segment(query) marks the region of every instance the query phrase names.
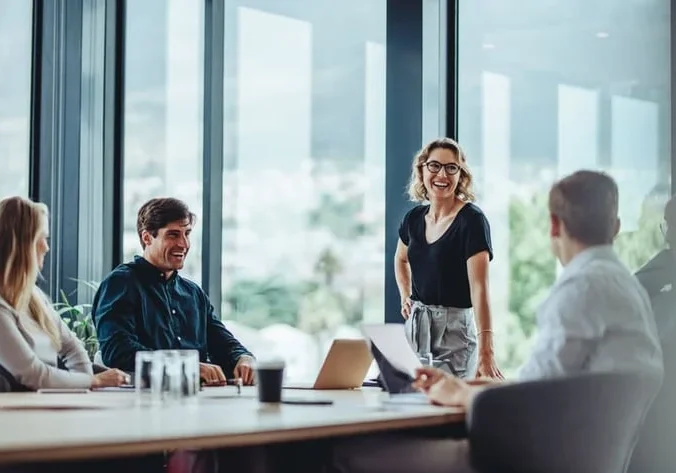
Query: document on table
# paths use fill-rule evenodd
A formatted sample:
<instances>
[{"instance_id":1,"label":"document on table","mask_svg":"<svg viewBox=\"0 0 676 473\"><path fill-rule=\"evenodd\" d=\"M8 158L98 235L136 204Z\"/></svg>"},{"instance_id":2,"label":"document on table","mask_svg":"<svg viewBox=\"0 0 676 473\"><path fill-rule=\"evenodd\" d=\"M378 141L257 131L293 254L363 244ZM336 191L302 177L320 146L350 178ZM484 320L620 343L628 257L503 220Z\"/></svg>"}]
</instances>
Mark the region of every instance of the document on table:
<instances>
[{"instance_id":1,"label":"document on table","mask_svg":"<svg viewBox=\"0 0 676 473\"><path fill-rule=\"evenodd\" d=\"M391 365L398 370L409 375L414 379L416 369L423 365L411 347L406 337L403 324L392 324L366 324L362 326L362 330L366 337L372 342Z\"/></svg>"},{"instance_id":2,"label":"document on table","mask_svg":"<svg viewBox=\"0 0 676 473\"><path fill-rule=\"evenodd\" d=\"M108 396L102 397L98 397L91 394L50 394L28 393L10 393L12 394L0 396L0 410L50 410L111 409L128 408L133 406L134 401L133 396L128 398L126 396L122 399L112 401Z\"/></svg>"}]
</instances>

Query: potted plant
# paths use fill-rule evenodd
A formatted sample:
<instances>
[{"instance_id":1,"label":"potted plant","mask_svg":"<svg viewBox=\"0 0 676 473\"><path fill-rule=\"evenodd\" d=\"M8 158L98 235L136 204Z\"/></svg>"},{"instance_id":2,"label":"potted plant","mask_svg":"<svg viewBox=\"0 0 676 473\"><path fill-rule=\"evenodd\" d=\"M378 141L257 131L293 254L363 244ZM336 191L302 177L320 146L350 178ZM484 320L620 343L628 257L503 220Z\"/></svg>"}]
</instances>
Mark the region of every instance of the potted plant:
<instances>
[{"instance_id":1,"label":"potted plant","mask_svg":"<svg viewBox=\"0 0 676 473\"><path fill-rule=\"evenodd\" d=\"M69 300L65 292L60 290L61 300L52 304L58 315L62 318L71 331L82 341L91 360L93 360L98 348L98 342L91 312L92 304L72 304ZM96 291L99 283L83 281L77 281Z\"/></svg>"}]
</instances>

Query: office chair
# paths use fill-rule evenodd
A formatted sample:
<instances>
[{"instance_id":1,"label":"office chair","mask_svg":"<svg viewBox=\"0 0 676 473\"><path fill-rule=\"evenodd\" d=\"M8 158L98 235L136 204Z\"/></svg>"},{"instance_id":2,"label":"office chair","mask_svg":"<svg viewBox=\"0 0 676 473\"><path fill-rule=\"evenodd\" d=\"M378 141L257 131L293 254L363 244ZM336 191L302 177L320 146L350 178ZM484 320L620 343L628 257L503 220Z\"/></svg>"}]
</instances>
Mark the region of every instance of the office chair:
<instances>
[{"instance_id":1,"label":"office chair","mask_svg":"<svg viewBox=\"0 0 676 473\"><path fill-rule=\"evenodd\" d=\"M639 428L661 385L661 376L641 373L605 373L583 375L554 379L511 384L487 389L477 395L468 414L467 425L473 467L480 473L624 473L637 440Z\"/></svg>"}]
</instances>

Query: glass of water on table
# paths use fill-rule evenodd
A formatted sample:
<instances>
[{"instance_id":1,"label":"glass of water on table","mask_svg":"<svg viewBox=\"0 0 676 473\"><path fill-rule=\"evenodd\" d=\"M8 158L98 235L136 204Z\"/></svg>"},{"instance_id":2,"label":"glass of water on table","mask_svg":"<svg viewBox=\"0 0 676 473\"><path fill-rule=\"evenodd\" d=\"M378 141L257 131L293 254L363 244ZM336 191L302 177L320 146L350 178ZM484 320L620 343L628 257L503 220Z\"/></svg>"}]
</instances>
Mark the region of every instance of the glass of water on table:
<instances>
[{"instance_id":1,"label":"glass of water on table","mask_svg":"<svg viewBox=\"0 0 676 473\"><path fill-rule=\"evenodd\" d=\"M158 350L137 352L135 367L135 388L140 405L158 405L170 402L177 402L195 399L199 391L199 353L195 350Z\"/></svg>"}]
</instances>

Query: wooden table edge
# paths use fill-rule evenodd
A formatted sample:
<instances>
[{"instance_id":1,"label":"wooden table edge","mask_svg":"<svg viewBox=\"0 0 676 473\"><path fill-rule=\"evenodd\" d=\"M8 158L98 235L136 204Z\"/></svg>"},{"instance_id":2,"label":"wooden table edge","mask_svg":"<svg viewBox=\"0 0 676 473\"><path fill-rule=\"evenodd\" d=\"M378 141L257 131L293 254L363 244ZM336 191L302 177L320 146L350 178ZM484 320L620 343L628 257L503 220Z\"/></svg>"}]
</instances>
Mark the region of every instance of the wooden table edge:
<instances>
[{"instance_id":1,"label":"wooden table edge","mask_svg":"<svg viewBox=\"0 0 676 473\"><path fill-rule=\"evenodd\" d=\"M189 437L182 437L152 440L140 440L131 442L117 441L106 443L69 446L26 447L13 450L0 451L0 464L35 462L83 460L144 455L182 449L194 450L205 449L232 448L345 436L374 433L393 430L403 430L411 428L435 427L460 423L465 421L465 412L454 412L441 415L412 418L368 421L348 424L317 426L279 430L274 430L237 434L225 434Z\"/></svg>"}]
</instances>

